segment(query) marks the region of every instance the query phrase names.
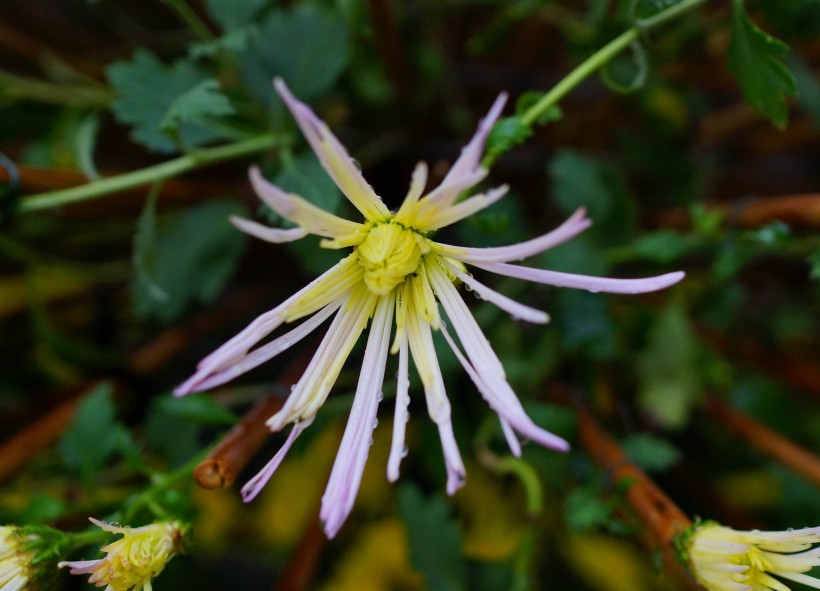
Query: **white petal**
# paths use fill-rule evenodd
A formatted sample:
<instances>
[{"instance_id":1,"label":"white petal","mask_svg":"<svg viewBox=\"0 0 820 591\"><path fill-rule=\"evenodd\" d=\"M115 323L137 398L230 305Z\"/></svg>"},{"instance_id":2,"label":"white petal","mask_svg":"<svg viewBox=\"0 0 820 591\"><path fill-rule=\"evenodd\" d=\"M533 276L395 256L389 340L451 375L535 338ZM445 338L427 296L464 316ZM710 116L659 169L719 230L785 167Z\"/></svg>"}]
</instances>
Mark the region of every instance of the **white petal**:
<instances>
[{"instance_id":1,"label":"white petal","mask_svg":"<svg viewBox=\"0 0 820 591\"><path fill-rule=\"evenodd\" d=\"M482 284L469 274L462 271L455 266L443 261L446 265L449 271L457 277L484 300L488 301L510 314L514 319L518 319L533 323L544 324L549 321L549 316L544 312L530 307L520 303Z\"/></svg>"},{"instance_id":2,"label":"white petal","mask_svg":"<svg viewBox=\"0 0 820 591\"><path fill-rule=\"evenodd\" d=\"M585 217L587 211L583 208L578 208L573 215L557 228L546 234L522 243L500 247L480 248L473 248L439 244L444 254L465 263L475 263L506 262L524 259L554 247L567 241L590 227L592 223L590 219Z\"/></svg>"},{"instance_id":3,"label":"white petal","mask_svg":"<svg viewBox=\"0 0 820 591\"><path fill-rule=\"evenodd\" d=\"M352 292L349 300L340 309L323 340L300 379L294 387L284 406L266 422L272 431L278 431L287 423L315 415L317 410L324 402L338 377L343 365L366 325L373 312L377 298L365 290Z\"/></svg>"},{"instance_id":4,"label":"white petal","mask_svg":"<svg viewBox=\"0 0 820 591\"><path fill-rule=\"evenodd\" d=\"M408 354L408 344L407 337L405 334L401 339L399 345L399 367L397 377L397 386L391 446L387 468L387 477L390 482L395 482L399 477L399 470L401 461L405 455L405 438L406 426L408 418L408 407L410 400L408 393L409 389Z\"/></svg>"},{"instance_id":5,"label":"white petal","mask_svg":"<svg viewBox=\"0 0 820 591\"><path fill-rule=\"evenodd\" d=\"M814 577L800 573L780 572L776 572L776 574L781 577L804 585L816 589L820 589L820 580Z\"/></svg>"},{"instance_id":6,"label":"white petal","mask_svg":"<svg viewBox=\"0 0 820 591\"><path fill-rule=\"evenodd\" d=\"M520 443L515 433L507 420L499 416L499 420L502 428L503 433L513 456L520 457L522 452Z\"/></svg>"},{"instance_id":7,"label":"white petal","mask_svg":"<svg viewBox=\"0 0 820 591\"><path fill-rule=\"evenodd\" d=\"M298 225L311 234L332 238L347 236L363 229L362 224L350 221L330 213L316 206L295 194L289 194L265 179L258 167L252 166L249 170L249 178L257 195L272 209L281 216Z\"/></svg>"},{"instance_id":8,"label":"white petal","mask_svg":"<svg viewBox=\"0 0 820 591\"><path fill-rule=\"evenodd\" d=\"M201 391L208 390L223 384L261 365L289 348L307 336L329 317L336 310L341 306L344 300L340 299L328 305L309 319L287 333L256 349L225 369L214 372L197 384L197 389Z\"/></svg>"},{"instance_id":9,"label":"white petal","mask_svg":"<svg viewBox=\"0 0 820 591\"><path fill-rule=\"evenodd\" d=\"M433 208L417 216L414 226L424 231L430 231L439 229L455 223L489 207L502 198L508 192L509 187L505 185L489 191L485 194L474 195L450 207L441 210Z\"/></svg>"},{"instance_id":10,"label":"white petal","mask_svg":"<svg viewBox=\"0 0 820 591\"><path fill-rule=\"evenodd\" d=\"M285 322L288 311L296 304L318 286L340 284L339 278L345 276L352 268L359 267L355 254L344 258L327 271L272 310L259 316L244 329L202 360L198 365L195 374L174 390L176 397L199 391L199 384L213 373L222 370L239 361L246 355L248 350Z\"/></svg>"},{"instance_id":11,"label":"white petal","mask_svg":"<svg viewBox=\"0 0 820 591\"><path fill-rule=\"evenodd\" d=\"M333 538L339 530L352 509L360 484L376 424L377 410L384 378L386 360L389 347L394 297L383 297L379 300L370 330L357 389L348 421L322 502L320 517L325 523L325 530L328 537Z\"/></svg>"},{"instance_id":12,"label":"white petal","mask_svg":"<svg viewBox=\"0 0 820 591\"><path fill-rule=\"evenodd\" d=\"M308 419L295 423L285 442L274 456L265 467L243 486L240 493L244 502L250 502L259 494L282 462L293 444L303 430L307 428L313 421L313 417L309 417Z\"/></svg>"},{"instance_id":13,"label":"white petal","mask_svg":"<svg viewBox=\"0 0 820 591\"><path fill-rule=\"evenodd\" d=\"M322 165L337 185L351 202L369 221L381 221L391 216L388 209L366 181L343 146L327 127L312 111L309 107L295 98L281 78L275 78L274 87L285 102Z\"/></svg>"},{"instance_id":14,"label":"white petal","mask_svg":"<svg viewBox=\"0 0 820 591\"><path fill-rule=\"evenodd\" d=\"M589 276L525 267L503 263L479 263L475 262L474 266L499 274L529 281L561 287L584 289L593 293L602 292L628 294L638 294L661 290L681 281L686 273L679 271L653 277L636 279L620 279Z\"/></svg>"},{"instance_id":15,"label":"white petal","mask_svg":"<svg viewBox=\"0 0 820 591\"><path fill-rule=\"evenodd\" d=\"M272 228L251 220L239 216L231 215L229 219L233 225L243 232L264 241L277 244L291 242L305 237L308 233L305 229L300 227L288 229Z\"/></svg>"}]
</instances>

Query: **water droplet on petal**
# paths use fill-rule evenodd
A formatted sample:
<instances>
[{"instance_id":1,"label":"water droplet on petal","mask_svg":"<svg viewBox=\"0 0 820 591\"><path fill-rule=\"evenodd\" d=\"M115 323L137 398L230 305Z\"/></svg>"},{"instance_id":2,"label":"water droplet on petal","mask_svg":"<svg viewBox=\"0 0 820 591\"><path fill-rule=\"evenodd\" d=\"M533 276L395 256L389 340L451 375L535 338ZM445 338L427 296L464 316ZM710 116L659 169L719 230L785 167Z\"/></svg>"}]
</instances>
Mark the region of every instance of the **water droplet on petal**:
<instances>
[{"instance_id":1,"label":"water droplet on petal","mask_svg":"<svg viewBox=\"0 0 820 591\"><path fill-rule=\"evenodd\" d=\"M407 457L407 456L409 453L409 448L405 445L401 452L401 456L402 458Z\"/></svg>"},{"instance_id":2,"label":"water droplet on petal","mask_svg":"<svg viewBox=\"0 0 820 591\"><path fill-rule=\"evenodd\" d=\"M372 429L376 429L378 425L378 418L374 418L372 422Z\"/></svg>"}]
</instances>

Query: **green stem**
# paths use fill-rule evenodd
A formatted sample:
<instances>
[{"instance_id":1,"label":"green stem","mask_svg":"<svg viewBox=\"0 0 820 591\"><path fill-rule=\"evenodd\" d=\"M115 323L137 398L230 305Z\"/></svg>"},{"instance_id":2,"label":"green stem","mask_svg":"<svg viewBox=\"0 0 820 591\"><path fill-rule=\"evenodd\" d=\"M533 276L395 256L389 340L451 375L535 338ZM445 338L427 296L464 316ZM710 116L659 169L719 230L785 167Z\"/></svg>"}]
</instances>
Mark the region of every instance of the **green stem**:
<instances>
[{"instance_id":1,"label":"green stem","mask_svg":"<svg viewBox=\"0 0 820 591\"><path fill-rule=\"evenodd\" d=\"M638 40L640 35L673 19L678 17L708 0L681 0L683 1L647 19L637 21L636 24L589 57L572 71L538 101L523 113L519 118L526 126L530 127L545 113L588 77L610 61L614 57ZM495 153L486 155L481 165L488 169L501 154Z\"/></svg>"},{"instance_id":2,"label":"green stem","mask_svg":"<svg viewBox=\"0 0 820 591\"><path fill-rule=\"evenodd\" d=\"M98 528L95 528L80 532L67 532L69 538L70 550L92 544L97 544L106 541L111 535L110 533Z\"/></svg>"},{"instance_id":3,"label":"green stem","mask_svg":"<svg viewBox=\"0 0 820 591\"><path fill-rule=\"evenodd\" d=\"M15 75L7 72L0 71L0 95L13 99L17 99L82 108L106 108L113 102L114 94L104 86L82 85L62 85Z\"/></svg>"},{"instance_id":4,"label":"green stem","mask_svg":"<svg viewBox=\"0 0 820 591\"><path fill-rule=\"evenodd\" d=\"M531 464L522 459L511 456L507 456L499 459L495 465L495 471L500 474L508 474L516 476L524 488L526 500L526 504L528 516L533 519L537 518L543 510L543 495L541 483L537 472Z\"/></svg>"},{"instance_id":5,"label":"green stem","mask_svg":"<svg viewBox=\"0 0 820 591\"><path fill-rule=\"evenodd\" d=\"M24 198L19 206L20 211L25 212L41 210L77 202L89 200L170 178L197 168L259 152L276 145L278 138L271 133L230 144L198 150L172 160L127 173L94 181L77 187L46 192Z\"/></svg>"},{"instance_id":6,"label":"green stem","mask_svg":"<svg viewBox=\"0 0 820 591\"><path fill-rule=\"evenodd\" d=\"M194 33L203 41L210 41L216 38L205 23L194 10L193 11L184 0L163 0L164 3L175 12L182 22L189 26Z\"/></svg>"}]
</instances>

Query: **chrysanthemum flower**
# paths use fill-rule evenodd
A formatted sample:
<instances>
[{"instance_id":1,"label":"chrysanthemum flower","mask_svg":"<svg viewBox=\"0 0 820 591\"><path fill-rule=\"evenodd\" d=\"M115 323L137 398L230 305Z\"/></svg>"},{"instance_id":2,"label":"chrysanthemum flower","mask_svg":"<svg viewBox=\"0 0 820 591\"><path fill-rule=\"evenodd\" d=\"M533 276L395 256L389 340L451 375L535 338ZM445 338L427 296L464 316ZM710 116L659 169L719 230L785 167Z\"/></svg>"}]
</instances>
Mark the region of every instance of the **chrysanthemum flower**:
<instances>
[{"instance_id":1,"label":"chrysanthemum flower","mask_svg":"<svg viewBox=\"0 0 820 591\"><path fill-rule=\"evenodd\" d=\"M145 591L152 591L152 579L159 575L166 565L179 551L185 539L187 527L178 521L159 522L136 528L115 526L90 517L93 523L105 531L116 534L122 534L121 538L101 548L107 555L101 559L81 561L65 561L58 564L60 568L68 566L71 574L91 574L89 581L99 587L106 585L105 591L127 591L138 587Z\"/></svg>"},{"instance_id":2,"label":"chrysanthemum flower","mask_svg":"<svg viewBox=\"0 0 820 591\"><path fill-rule=\"evenodd\" d=\"M790 587L775 579L773 575L820 590L820 579L804 574L814 567L820 565L820 546L812 549L812 545L820 542L820 527L775 532L747 531L737 531L713 522L703 522L694 526L692 531L685 536L682 547L695 578L710 591L790 591Z\"/></svg>"},{"instance_id":3,"label":"chrysanthemum flower","mask_svg":"<svg viewBox=\"0 0 820 591\"><path fill-rule=\"evenodd\" d=\"M520 454L518 435L559 451L568 450L567 442L532 423L509 385L501 364L458 291L459 283L518 319L546 324L547 314L517 302L485 286L466 271L466 264L502 275L555 286L631 294L660 290L681 280L682 271L645 279L608 279L530 268L509 263L538 254L579 234L591 225L582 208L551 233L519 244L495 248L470 248L434 242L431 233L488 207L507 193L506 185L460 200L461 194L485 179L488 171L480 166L484 142L503 108L507 96L502 94L439 186L426 194L427 166L419 162L412 175L410 190L397 212L391 212L366 181L340 142L306 105L296 100L282 80L273 83L328 174L364 218L361 223L341 218L267 182L257 168L250 169L250 179L260 198L274 211L297 226L291 229L270 228L243 218L231 218L236 227L251 235L273 243L291 242L312 233L324 238L322 247L334 249L353 248L352 252L316 280L255 321L202 361L193 376L175 390L177 396L218 386L261 364L295 344L328 319L333 319L316 353L280 411L267 422L274 433L292 422L294 426L284 445L267 466L241 490L245 500L253 499L271 476L298 435L310 424L328 395L354 345L370 322L370 329L351 413L322 503L321 514L327 535L333 538L353 507L375 426L388 352L397 353L399 366L392 442L387 469L388 480L396 481L405 451L405 426L408 415L408 367L411 356L422 381L429 415L438 427L448 477L447 490L451 495L464 484L465 470L453 433L450 407L433 344L433 331L440 331L488 404L496 413L513 454ZM258 348L252 349L278 327L305 318L305 322ZM445 325L444 316L456 334L452 336Z\"/></svg>"},{"instance_id":4,"label":"chrysanthemum flower","mask_svg":"<svg viewBox=\"0 0 820 591\"><path fill-rule=\"evenodd\" d=\"M0 526L0 591L20 591L27 588L30 580L30 567L33 557L33 553L26 551L24 547L24 538L17 527L11 526Z\"/></svg>"}]
</instances>

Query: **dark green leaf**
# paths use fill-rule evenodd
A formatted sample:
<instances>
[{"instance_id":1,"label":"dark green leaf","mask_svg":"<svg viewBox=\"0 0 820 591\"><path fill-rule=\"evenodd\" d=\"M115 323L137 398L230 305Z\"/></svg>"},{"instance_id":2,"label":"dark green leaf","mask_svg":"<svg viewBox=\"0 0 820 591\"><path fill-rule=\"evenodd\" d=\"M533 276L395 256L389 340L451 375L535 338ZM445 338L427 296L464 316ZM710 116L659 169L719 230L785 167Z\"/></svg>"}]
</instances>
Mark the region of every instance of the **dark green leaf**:
<instances>
[{"instance_id":1,"label":"dark green leaf","mask_svg":"<svg viewBox=\"0 0 820 591\"><path fill-rule=\"evenodd\" d=\"M635 224L635 207L634 202L626 187L623 179L614 167L599 159L589 157L570 150L565 150L558 153L550 163L549 171L552 181L552 197L564 214L568 215L580 207L586 207L594 224L589 234L597 237L599 243L609 245L622 242L633 233Z\"/></svg>"},{"instance_id":2,"label":"dark green leaf","mask_svg":"<svg viewBox=\"0 0 820 591\"><path fill-rule=\"evenodd\" d=\"M41 523L55 520L61 516L67 508L64 502L44 493L36 493L31 496L28 506L25 510L18 518L20 523L27 524Z\"/></svg>"},{"instance_id":3,"label":"dark green leaf","mask_svg":"<svg viewBox=\"0 0 820 591\"><path fill-rule=\"evenodd\" d=\"M407 531L411 564L423 574L427 587L433 591L457 591L465 588L466 568L460 552L460 537L458 525L449 513L448 504L438 497L424 498L415 486L406 484L399 489L399 509Z\"/></svg>"},{"instance_id":4,"label":"dark green leaf","mask_svg":"<svg viewBox=\"0 0 820 591\"><path fill-rule=\"evenodd\" d=\"M137 291L142 292L154 302L163 303L170 301L170 295L153 279L152 272L156 268L159 255L159 249L157 233L156 210L156 204L161 186L156 184L152 189L140 215L133 241L133 262L135 270L135 283Z\"/></svg>"},{"instance_id":5,"label":"dark green leaf","mask_svg":"<svg viewBox=\"0 0 820 591\"><path fill-rule=\"evenodd\" d=\"M648 471L663 471L675 464L680 458L680 451L666 440L646 433L640 433L628 437L621 442L622 447L627 456L640 467Z\"/></svg>"},{"instance_id":6,"label":"dark green leaf","mask_svg":"<svg viewBox=\"0 0 820 591\"><path fill-rule=\"evenodd\" d=\"M820 282L820 250L811 255L808 260L811 268L810 271L810 278Z\"/></svg>"},{"instance_id":7,"label":"dark green leaf","mask_svg":"<svg viewBox=\"0 0 820 591\"><path fill-rule=\"evenodd\" d=\"M61 439L59 447L63 460L68 468L79 474L85 486L93 485L95 475L116 452L120 438L118 431L120 427L115 418L115 410L112 398L112 389L110 383L102 383L93 390L80 402L70 425Z\"/></svg>"},{"instance_id":8,"label":"dark green leaf","mask_svg":"<svg viewBox=\"0 0 820 591\"><path fill-rule=\"evenodd\" d=\"M143 259L144 271L158 290L149 288L139 275L133 284L133 306L137 315L169 321L179 316L187 306L195 302L210 302L218 296L238 261L244 242L244 235L235 229L228 221L229 215L242 213L242 207L230 200L202 204L185 212L157 232L153 256Z\"/></svg>"},{"instance_id":9,"label":"dark green leaf","mask_svg":"<svg viewBox=\"0 0 820 591\"><path fill-rule=\"evenodd\" d=\"M643 20L651 17L667 9L680 3L681 0L637 0L635 7L634 17L638 20Z\"/></svg>"},{"instance_id":10,"label":"dark green leaf","mask_svg":"<svg viewBox=\"0 0 820 591\"><path fill-rule=\"evenodd\" d=\"M757 230L750 232L749 236L754 241L766 246L777 247L782 247L788 244L792 235L791 229L788 225L781 221L775 221Z\"/></svg>"},{"instance_id":11,"label":"dark green leaf","mask_svg":"<svg viewBox=\"0 0 820 591\"><path fill-rule=\"evenodd\" d=\"M640 355L638 361L638 369L641 381L640 385L639 398L642 408L651 414L668 428L679 428L684 426L702 392L700 374L698 370L697 353L697 341L685 309L678 303L670 302L661 313L650 333L648 347Z\"/></svg>"},{"instance_id":12,"label":"dark green leaf","mask_svg":"<svg viewBox=\"0 0 820 591\"><path fill-rule=\"evenodd\" d=\"M796 37L809 41L815 40L820 33L820 0L759 0L757 4L762 8L767 21L776 27L778 31L789 37Z\"/></svg>"},{"instance_id":13,"label":"dark green leaf","mask_svg":"<svg viewBox=\"0 0 820 591\"><path fill-rule=\"evenodd\" d=\"M485 151L488 156L497 156L504 153L513 147L521 144L533 134L532 130L518 115L502 118L495 124L488 137Z\"/></svg>"},{"instance_id":14,"label":"dark green leaf","mask_svg":"<svg viewBox=\"0 0 820 591\"><path fill-rule=\"evenodd\" d=\"M268 0L207 0L206 4L208 12L213 19L220 25L223 30L231 30L249 23L260 13L262 9L268 2Z\"/></svg>"},{"instance_id":15,"label":"dark green leaf","mask_svg":"<svg viewBox=\"0 0 820 591\"><path fill-rule=\"evenodd\" d=\"M219 82L215 79L210 78L202 81L187 91L174 98L160 124L160 129L168 133L179 133L183 125L192 124L208 127L209 122L219 117L233 114L235 110L226 96L220 92Z\"/></svg>"},{"instance_id":16,"label":"dark green leaf","mask_svg":"<svg viewBox=\"0 0 820 591\"><path fill-rule=\"evenodd\" d=\"M213 397L204 393L178 397L168 396L159 398L156 406L158 410L170 416L176 416L183 420L202 424L229 425L236 423L237 418L234 414L222 407L214 401Z\"/></svg>"},{"instance_id":17,"label":"dark green leaf","mask_svg":"<svg viewBox=\"0 0 820 591\"><path fill-rule=\"evenodd\" d=\"M233 30L226 34L214 40L194 43L189 46L189 55L192 59L197 60L208 57L212 57L224 51L230 54L238 54L245 50L255 32L255 27L249 26Z\"/></svg>"},{"instance_id":18,"label":"dark green leaf","mask_svg":"<svg viewBox=\"0 0 820 591\"><path fill-rule=\"evenodd\" d=\"M613 509L612 502L602 497L598 485L588 485L574 489L567 497L565 510L567 522L571 530L579 532L604 526L611 518Z\"/></svg>"},{"instance_id":19,"label":"dark green leaf","mask_svg":"<svg viewBox=\"0 0 820 591\"><path fill-rule=\"evenodd\" d=\"M151 150L162 153L171 153L179 150L179 143L161 130L161 126L174 102L206 80L207 76L191 61L181 60L170 66L163 64L153 53L139 48L131 61L117 61L107 69L107 75L118 96L113 106L113 111L118 120L133 127L131 135L133 140ZM221 137L219 132L199 124L186 123L179 127L179 139L184 145L194 147L213 141Z\"/></svg>"},{"instance_id":20,"label":"dark green leaf","mask_svg":"<svg viewBox=\"0 0 820 591\"><path fill-rule=\"evenodd\" d=\"M787 62L795 77L801 107L807 112L814 122L815 127L820 127L820 79L815 71L811 68L803 61L793 54ZM820 8L818 8L818 14L820 14Z\"/></svg>"},{"instance_id":21,"label":"dark green leaf","mask_svg":"<svg viewBox=\"0 0 820 591\"><path fill-rule=\"evenodd\" d=\"M295 193L328 212L337 213L342 201L342 193L328 175L315 155L311 150L301 153L289 160L285 159L284 165L272 182L286 191ZM267 220L275 224L282 223L281 217L265 206Z\"/></svg>"},{"instance_id":22,"label":"dark green leaf","mask_svg":"<svg viewBox=\"0 0 820 591\"><path fill-rule=\"evenodd\" d=\"M668 230L659 230L641 236L625 248L629 253L630 258L638 258L655 262L666 263L677 261L685 255L696 242L692 240L691 236Z\"/></svg>"},{"instance_id":23,"label":"dark green leaf","mask_svg":"<svg viewBox=\"0 0 820 591\"><path fill-rule=\"evenodd\" d=\"M256 34L241 58L241 67L251 89L260 100L267 102L272 96L271 80L277 76L282 77L296 96L303 100L309 100L320 95L331 87L349 63L352 48L349 31L343 21L334 14L323 10L313 3L302 3L291 9L279 9L271 12L261 24Z\"/></svg>"},{"instance_id":24,"label":"dark green leaf","mask_svg":"<svg viewBox=\"0 0 820 591\"><path fill-rule=\"evenodd\" d=\"M756 26L749 18L742 0L733 0L734 11L731 42L729 48L728 64L730 69L738 79L746 101L779 128L785 127L788 119L788 110L785 99L796 94L796 82L783 60L789 49L785 43L769 35Z\"/></svg>"}]
</instances>

